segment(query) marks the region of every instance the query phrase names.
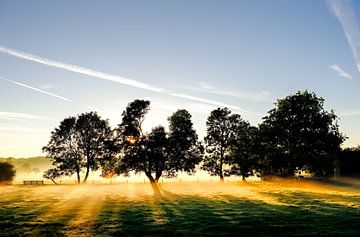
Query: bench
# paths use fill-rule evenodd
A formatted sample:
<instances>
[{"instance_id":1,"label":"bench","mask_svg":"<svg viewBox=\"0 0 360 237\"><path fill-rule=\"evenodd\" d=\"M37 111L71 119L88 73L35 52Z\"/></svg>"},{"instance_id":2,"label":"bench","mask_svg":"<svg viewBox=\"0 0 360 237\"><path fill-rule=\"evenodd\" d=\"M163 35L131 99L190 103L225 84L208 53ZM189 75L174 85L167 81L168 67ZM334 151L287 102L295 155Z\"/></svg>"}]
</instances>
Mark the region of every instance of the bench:
<instances>
[{"instance_id":1,"label":"bench","mask_svg":"<svg viewBox=\"0 0 360 237\"><path fill-rule=\"evenodd\" d=\"M23 184L26 185L43 185L44 183L44 181L42 180L23 180Z\"/></svg>"}]
</instances>

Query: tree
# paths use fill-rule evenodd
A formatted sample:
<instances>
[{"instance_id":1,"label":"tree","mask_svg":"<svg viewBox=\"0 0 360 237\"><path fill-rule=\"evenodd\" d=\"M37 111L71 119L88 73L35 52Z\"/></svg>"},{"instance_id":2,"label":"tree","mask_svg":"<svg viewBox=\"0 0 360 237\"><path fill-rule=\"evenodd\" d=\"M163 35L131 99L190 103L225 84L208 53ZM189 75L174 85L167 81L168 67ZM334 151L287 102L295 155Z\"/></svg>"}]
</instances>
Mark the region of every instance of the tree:
<instances>
[{"instance_id":1,"label":"tree","mask_svg":"<svg viewBox=\"0 0 360 237\"><path fill-rule=\"evenodd\" d=\"M111 140L112 135L110 127L107 120L102 120L96 112L91 112L87 113L83 113L77 117L70 117L63 120L60 124L60 126L53 131L49 143L42 150L47 153L47 158L51 159L55 167L47 171L44 175L45 178L49 178L53 180L58 177L65 175L70 176L75 173L77 177L77 182L80 183L80 174L83 169L85 169L85 176L82 182L86 184L90 169L94 171L98 170L99 166L107 160L111 158L112 153L110 148L112 139Z\"/></svg>"},{"instance_id":2,"label":"tree","mask_svg":"<svg viewBox=\"0 0 360 237\"><path fill-rule=\"evenodd\" d=\"M169 158L169 162L166 170L168 178L175 176L178 171L184 171L190 174L195 173L195 166L202 160L204 149L200 142L198 142L198 137L195 130L193 128L193 124L191 120L191 115L188 111L183 109L184 110L178 110L174 113L168 118L169 124Z\"/></svg>"},{"instance_id":3,"label":"tree","mask_svg":"<svg viewBox=\"0 0 360 237\"><path fill-rule=\"evenodd\" d=\"M258 168L259 151L258 132L258 128L250 125L249 123L244 121L240 121L236 129L234 143L231 145L228 159L226 161L229 165L228 175L241 175L243 180L252 175L254 170Z\"/></svg>"},{"instance_id":4,"label":"tree","mask_svg":"<svg viewBox=\"0 0 360 237\"><path fill-rule=\"evenodd\" d=\"M150 133L143 133L141 126L146 114L149 110L150 101L135 100L129 104L123 114L122 122L117 130L117 142L121 148L117 157L104 166L103 176L113 172L120 174L128 175L133 170L135 173L144 172L151 184L155 194L161 194L157 183L162 176L171 177L175 177L178 171L194 172L195 166L201 159L202 151L197 141L197 136L192 127L191 116L186 110L180 110L175 113L169 118L170 128L170 133L167 134L164 127L160 126L153 128Z\"/></svg>"},{"instance_id":5,"label":"tree","mask_svg":"<svg viewBox=\"0 0 360 237\"><path fill-rule=\"evenodd\" d=\"M122 123L119 126L120 135L124 137L134 137L135 139L142 136L143 134L142 128L142 124L145 118L146 113L149 111L150 102L145 100L134 100L133 102L129 103L129 104L123 113Z\"/></svg>"},{"instance_id":6,"label":"tree","mask_svg":"<svg viewBox=\"0 0 360 237\"><path fill-rule=\"evenodd\" d=\"M118 174L122 174L129 175L130 170L136 173L144 172L151 184L155 194L160 194L160 191L157 185L157 183L164 169L166 164L168 140L166 137L165 128L160 126L155 128L148 134L144 135L136 140L132 145L125 146L124 154L122 158L117 167L115 167L115 172Z\"/></svg>"},{"instance_id":7,"label":"tree","mask_svg":"<svg viewBox=\"0 0 360 237\"><path fill-rule=\"evenodd\" d=\"M340 150L341 143L345 140L345 136L339 132L337 121L337 117L333 111L328 112L323 108L324 104L324 99L318 97L313 93L306 91L302 92L298 91L295 95L290 95L283 99L278 100L275 108L269 111L267 116L263 118L263 122L260 127L263 138L263 142L267 155L264 162L269 167L268 172L286 176L293 175L296 168L301 169L305 167L318 175L329 175L333 169L333 163Z\"/></svg>"},{"instance_id":8,"label":"tree","mask_svg":"<svg viewBox=\"0 0 360 237\"><path fill-rule=\"evenodd\" d=\"M13 165L6 162L0 162L0 184L7 184L12 182L16 174L16 171Z\"/></svg>"},{"instance_id":9,"label":"tree","mask_svg":"<svg viewBox=\"0 0 360 237\"><path fill-rule=\"evenodd\" d=\"M338 160L341 172L340 171L341 175L348 176L360 176L360 145L356 147L344 148L340 153Z\"/></svg>"},{"instance_id":10,"label":"tree","mask_svg":"<svg viewBox=\"0 0 360 237\"><path fill-rule=\"evenodd\" d=\"M235 140L235 135L238 124L242 121L240 115L236 114L231 114L231 111L227 108L219 108L212 111L206 122L207 130L207 136L204 138L206 146L206 150L207 154L205 157L202 169L208 171L211 175L220 177L220 181L223 182L224 180L224 176L223 165L226 159L229 154L230 148L233 144Z\"/></svg>"}]
</instances>

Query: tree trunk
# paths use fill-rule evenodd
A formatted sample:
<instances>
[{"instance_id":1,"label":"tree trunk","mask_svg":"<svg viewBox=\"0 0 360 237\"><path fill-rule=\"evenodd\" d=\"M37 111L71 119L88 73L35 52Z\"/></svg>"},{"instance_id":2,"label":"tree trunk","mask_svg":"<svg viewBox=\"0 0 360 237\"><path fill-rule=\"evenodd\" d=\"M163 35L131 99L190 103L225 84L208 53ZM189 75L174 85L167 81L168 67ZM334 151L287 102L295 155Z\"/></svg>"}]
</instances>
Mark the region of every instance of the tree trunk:
<instances>
[{"instance_id":1,"label":"tree trunk","mask_svg":"<svg viewBox=\"0 0 360 237\"><path fill-rule=\"evenodd\" d=\"M80 171L77 171L77 183L80 184Z\"/></svg>"},{"instance_id":2,"label":"tree trunk","mask_svg":"<svg viewBox=\"0 0 360 237\"><path fill-rule=\"evenodd\" d=\"M149 177L150 183L154 192L154 196L161 196L161 194L160 190L158 186L157 180L153 178L151 174L147 174L148 179Z\"/></svg>"},{"instance_id":3,"label":"tree trunk","mask_svg":"<svg viewBox=\"0 0 360 237\"><path fill-rule=\"evenodd\" d=\"M55 184L58 185L58 183L52 178L49 179Z\"/></svg>"},{"instance_id":4,"label":"tree trunk","mask_svg":"<svg viewBox=\"0 0 360 237\"><path fill-rule=\"evenodd\" d=\"M86 152L87 163L86 166L86 172L83 182L83 184L86 184L87 183L87 179L89 174L90 166L90 155L88 149Z\"/></svg>"},{"instance_id":5,"label":"tree trunk","mask_svg":"<svg viewBox=\"0 0 360 237\"><path fill-rule=\"evenodd\" d=\"M86 174L85 175L84 179L82 183L85 184L87 183L87 179L89 174L89 169L90 171L89 166L87 166Z\"/></svg>"},{"instance_id":6,"label":"tree trunk","mask_svg":"<svg viewBox=\"0 0 360 237\"><path fill-rule=\"evenodd\" d=\"M220 182L223 183L224 181L223 170L222 169L223 163L223 159L222 156L220 162L219 166L219 170Z\"/></svg>"},{"instance_id":7,"label":"tree trunk","mask_svg":"<svg viewBox=\"0 0 360 237\"><path fill-rule=\"evenodd\" d=\"M79 165L77 161L75 161L76 167L77 180L77 184L80 184L81 180L80 179L80 169Z\"/></svg>"}]
</instances>

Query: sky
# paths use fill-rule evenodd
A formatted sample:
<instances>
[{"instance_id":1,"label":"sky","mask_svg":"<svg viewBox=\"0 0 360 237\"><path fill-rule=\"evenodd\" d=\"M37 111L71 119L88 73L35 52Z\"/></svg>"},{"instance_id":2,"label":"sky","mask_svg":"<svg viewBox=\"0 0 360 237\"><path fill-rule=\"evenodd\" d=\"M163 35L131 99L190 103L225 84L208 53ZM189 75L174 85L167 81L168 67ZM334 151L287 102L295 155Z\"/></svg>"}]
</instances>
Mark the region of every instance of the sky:
<instances>
[{"instance_id":1,"label":"sky","mask_svg":"<svg viewBox=\"0 0 360 237\"><path fill-rule=\"evenodd\" d=\"M151 109L144 122L145 131L160 124L167 127L167 117L178 109L187 109L192 115L194 126L200 138L205 136L207 115L218 107L227 107L254 125L258 125L277 100L300 90L314 91L317 95L325 99L325 109L334 111L339 118L340 131L348 137L343 146L357 146L360 142L360 92L360 2L345 0L270 0L266 1L252 0L217 1L213 0L141 1L69 1L27 1L9 0L0 2L0 157L28 157L42 155L41 148L48 143L51 132L64 118L95 110L114 127L121 122L121 115L127 104L135 99L146 99L151 101Z\"/></svg>"}]
</instances>

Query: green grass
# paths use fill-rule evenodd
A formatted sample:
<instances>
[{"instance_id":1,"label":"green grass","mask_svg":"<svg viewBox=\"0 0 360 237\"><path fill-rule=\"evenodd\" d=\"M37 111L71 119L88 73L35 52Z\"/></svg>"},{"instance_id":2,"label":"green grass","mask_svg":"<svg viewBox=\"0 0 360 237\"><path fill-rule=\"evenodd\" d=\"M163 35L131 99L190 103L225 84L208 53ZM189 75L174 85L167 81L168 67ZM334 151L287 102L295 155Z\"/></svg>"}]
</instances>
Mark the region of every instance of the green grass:
<instances>
[{"instance_id":1,"label":"green grass","mask_svg":"<svg viewBox=\"0 0 360 237\"><path fill-rule=\"evenodd\" d=\"M221 236L349 236L360 235L360 191L358 187L346 187L310 182L279 182L230 183L220 184L175 183L161 184L163 197L153 197L150 184L91 185L83 186L67 185L57 186L53 185L39 186L0 186L0 236Z\"/></svg>"}]
</instances>

